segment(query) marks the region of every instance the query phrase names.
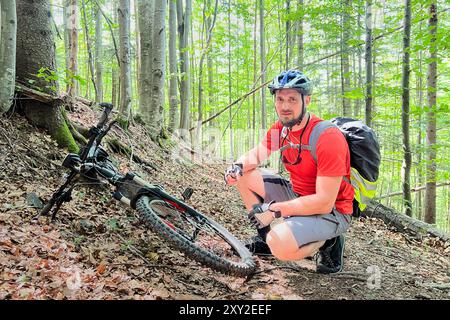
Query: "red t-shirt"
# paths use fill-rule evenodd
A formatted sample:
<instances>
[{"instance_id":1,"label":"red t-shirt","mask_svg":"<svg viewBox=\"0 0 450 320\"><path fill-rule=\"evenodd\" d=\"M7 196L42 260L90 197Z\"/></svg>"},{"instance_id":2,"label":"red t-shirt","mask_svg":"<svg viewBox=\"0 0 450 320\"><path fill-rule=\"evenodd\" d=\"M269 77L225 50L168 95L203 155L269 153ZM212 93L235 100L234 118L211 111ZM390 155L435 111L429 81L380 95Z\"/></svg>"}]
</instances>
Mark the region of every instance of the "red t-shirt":
<instances>
[{"instance_id":1,"label":"red t-shirt","mask_svg":"<svg viewBox=\"0 0 450 320\"><path fill-rule=\"evenodd\" d=\"M316 193L316 180L317 176L345 176L350 180L350 155L348 145L344 136L337 128L327 128L320 136L317 142L316 150L317 158L317 165L309 150L301 150L301 162L298 165L284 164L286 169L290 174L290 178L292 183L294 192L302 196L310 195ZM353 209L352 203L354 196L354 191L352 186L344 180L342 180L335 204L337 210L344 214L351 214ZM300 136L304 129L301 145L308 145L310 134L314 126L323 120L312 114L306 128L299 130L290 132L282 145L287 145L289 140L294 144L299 144ZM273 152L279 150L282 142L281 133L283 126L281 122L277 121L268 131L262 142L265 147ZM294 163L297 159L298 149L292 148L288 148L282 153L290 163Z\"/></svg>"}]
</instances>

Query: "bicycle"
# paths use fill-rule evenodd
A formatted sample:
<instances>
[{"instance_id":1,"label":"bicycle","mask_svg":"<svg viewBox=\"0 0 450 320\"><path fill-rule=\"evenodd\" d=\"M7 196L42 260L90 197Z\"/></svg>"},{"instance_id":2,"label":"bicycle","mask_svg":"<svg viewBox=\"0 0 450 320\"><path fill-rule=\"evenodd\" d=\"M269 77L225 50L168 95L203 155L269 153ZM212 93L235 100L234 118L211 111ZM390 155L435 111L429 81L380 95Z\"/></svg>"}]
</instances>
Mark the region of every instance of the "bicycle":
<instances>
[{"instance_id":1,"label":"bicycle","mask_svg":"<svg viewBox=\"0 0 450 320\"><path fill-rule=\"evenodd\" d=\"M88 143L78 154L70 153L64 158L62 165L71 171L63 176L63 183L53 194L51 198L35 218L52 213L51 218L53 222L62 204L71 200L71 194L78 181L83 178L98 179L105 179L110 184L116 187L112 197L138 211L139 215L152 232L168 242L171 247L185 253L189 257L206 266L226 274L238 276L247 276L254 273L256 267L251 254L245 246L223 226L184 203L192 196L193 188L188 188L182 193L183 201L170 195L159 185L150 183L131 172L122 175L111 161L105 149L100 146L102 140L117 121L112 121L107 124L113 105L108 103L100 103L103 110L101 117L97 125L90 128Z\"/></svg>"}]
</instances>

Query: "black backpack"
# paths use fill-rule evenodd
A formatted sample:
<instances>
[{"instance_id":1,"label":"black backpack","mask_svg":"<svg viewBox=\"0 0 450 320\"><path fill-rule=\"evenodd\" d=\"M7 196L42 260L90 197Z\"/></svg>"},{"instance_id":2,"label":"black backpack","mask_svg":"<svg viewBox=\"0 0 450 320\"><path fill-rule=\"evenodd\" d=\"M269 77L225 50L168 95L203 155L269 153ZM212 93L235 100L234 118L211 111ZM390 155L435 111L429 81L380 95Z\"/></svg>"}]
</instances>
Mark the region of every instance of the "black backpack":
<instances>
[{"instance_id":1,"label":"black backpack","mask_svg":"<svg viewBox=\"0 0 450 320\"><path fill-rule=\"evenodd\" d=\"M351 166L351 175L350 180L343 178L352 185L355 191L355 197L353 203L353 216L359 217L361 212L375 195L379 173L379 168L381 159L379 143L373 130L367 126L360 120L338 117L328 121L322 121L313 128L310 137L308 146L302 146L302 149L306 149L310 151L315 162L317 163L316 147L318 139L324 130L331 127L337 127L344 135L349 146Z\"/></svg>"}]
</instances>

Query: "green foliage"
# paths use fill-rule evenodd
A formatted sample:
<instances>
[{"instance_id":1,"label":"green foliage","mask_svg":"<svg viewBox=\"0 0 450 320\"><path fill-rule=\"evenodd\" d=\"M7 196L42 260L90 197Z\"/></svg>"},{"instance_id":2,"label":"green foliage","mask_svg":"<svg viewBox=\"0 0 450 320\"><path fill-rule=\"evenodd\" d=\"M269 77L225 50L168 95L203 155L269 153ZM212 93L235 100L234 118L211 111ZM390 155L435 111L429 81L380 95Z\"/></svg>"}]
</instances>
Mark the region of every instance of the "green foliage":
<instances>
[{"instance_id":1,"label":"green foliage","mask_svg":"<svg viewBox=\"0 0 450 320\"><path fill-rule=\"evenodd\" d=\"M36 88L40 91L44 91L44 89L47 89L54 93L58 92L57 91L57 88L55 84L58 79L58 77L55 71L48 68L41 67L38 71L38 73L34 76L41 79L48 84L43 87L45 88L38 87ZM30 79L31 80L28 80L29 84L34 85L35 81Z\"/></svg>"},{"instance_id":2,"label":"green foliage","mask_svg":"<svg viewBox=\"0 0 450 320\"><path fill-rule=\"evenodd\" d=\"M355 88L355 89L348 91L344 93L344 97L346 98L355 100L364 99L365 97L364 93L362 88Z\"/></svg>"},{"instance_id":3,"label":"green foliage","mask_svg":"<svg viewBox=\"0 0 450 320\"><path fill-rule=\"evenodd\" d=\"M70 70L66 69L62 70L56 70L56 71L46 67L43 67L38 70L36 77L41 79L48 84L44 87L56 93L57 89L55 83L62 83L66 84L72 83L74 79L79 82L82 86L86 84L86 80L79 75L73 74ZM28 80L29 84L34 85L35 80ZM43 88L39 88L39 90L43 91Z\"/></svg>"},{"instance_id":4,"label":"green foliage","mask_svg":"<svg viewBox=\"0 0 450 320\"><path fill-rule=\"evenodd\" d=\"M127 240L123 243L121 243L121 250L124 251L128 250L130 246L133 246L134 244L133 240Z\"/></svg>"},{"instance_id":5,"label":"green foliage","mask_svg":"<svg viewBox=\"0 0 450 320\"><path fill-rule=\"evenodd\" d=\"M105 224L106 224L107 228L112 231L118 231L120 228L119 224L117 220L118 219L112 218L110 219L108 219Z\"/></svg>"},{"instance_id":6,"label":"green foliage","mask_svg":"<svg viewBox=\"0 0 450 320\"><path fill-rule=\"evenodd\" d=\"M301 68L314 80L315 89L310 110L326 119L342 115L342 97L350 99L352 111L355 117L364 119L365 97L365 0L352 0L350 8L346 8L343 1L331 0L305 0L303 6L298 5L299 1L290 1L290 11L286 10L286 0L265 0L266 76L268 80L285 68L297 67L298 47L298 22L303 21L304 58L306 65ZM449 11L439 12L437 34L437 105L430 110L427 101L427 94L433 90L427 88L427 72L431 39L428 31L429 1L412 0L410 103L410 134L413 153L412 187L424 185L427 146L426 139L427 113L434 111L437 119L437 171L438 181L449 180L450 95L450 69L448 61L450 40L449 27ZM219 2L217 18L208 55L212 62L212 69L208 71L205 59L203 66L203 120L216 113L246 93L259 84L260 68L259 9L255 4L260 1L233 0ZM374 74L373 93L373 126L378 134L383 153L379 195L401 190L401 168L403 156L401 123L402 33L401 25L404 19L404 3L397 1L373 1L373 38L373 70ZM265 87L232 107L234 138L234 143L231 147L228 131L229 113L225 112L207 125L220 130L219 139L223 157L228 157L232 147L236 156L252 146L251 141L257 141L262 134L258 130L261 126L261 91L265 89L269 124L276 120L272 98ZM199 61L206 40L205 21L213 15L213 0L210 8L205 8L206 0L193 0L191 45L188 49L191 55L191 126L196 124L198 103ZM64 70L55 74L43 70L43 77L56 77L63 85L72 79L79 80L81 95L94 100L94 94L88 69L85 31L82 27L79 32L79 72L72 76ZM104 19L102 63L105 101L112 101L112 69L118 70L111 34ZM341 87L341 63L342 37L344 29L349 31L349 45L350 72L344 75L350 79L350 89L343 94ZM132 16L131 26L132 32L133 90L132 95L133 109L136 114L138 98L137 86L135 17ZM440 188L438 196L438 210L441 214L437 222L444 228L447 193L446 188ZM93 11L96 2L86 1L86 11L89 37L95 39ZM58 66L64 66L64 45L62 39L57 39ZM289 48L290 58L286 63L286 21L291 23ZM401 196L385 200L397 210L402 210ZM112 20L113 15L111 2L103 2L102 8L107 16ZM446 1L440 0L437 3L438 11L447 8ZM342 26L342 16L346 11L349 15L348 25ZM118 41L118 24L112 21L112 27ZM168 97L166 97L165 112L166 122L168 117ZM413 193L413 201L417 204L420 193ZM269 165L277 167L276 155ZM211 86L207 78L210 74L212 78ZM255 122L256 132L250 130ZM228 23L229 8L232 19ZM414 215L421 216L420 209ZM55 16L59 9L55 7Z\"/></svg>"}]
</instances>

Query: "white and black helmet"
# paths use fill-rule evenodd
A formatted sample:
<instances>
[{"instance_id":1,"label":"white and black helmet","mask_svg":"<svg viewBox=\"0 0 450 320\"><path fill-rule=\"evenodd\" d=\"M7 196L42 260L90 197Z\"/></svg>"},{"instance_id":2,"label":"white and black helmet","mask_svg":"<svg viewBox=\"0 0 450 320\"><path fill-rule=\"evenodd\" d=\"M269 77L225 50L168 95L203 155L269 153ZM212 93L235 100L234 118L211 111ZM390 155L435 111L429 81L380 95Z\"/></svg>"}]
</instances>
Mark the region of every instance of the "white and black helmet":
<instances>
[{"instance_id":1,"label":"white and black helmet","mask_svg":"<svg viewBox=\"0 0 450 320\"><path fill-rule=\"evenodd\" d=\"M304 95L308 95L308 96L312 94L312 83L310 79L305 75L301 72L296 70L287 70L289 71L284 71L274 78L272 82L268 87L272 96L276 90L285 89L293 89L297 90L300 94Z\"/></svg>"}]
</instances>

